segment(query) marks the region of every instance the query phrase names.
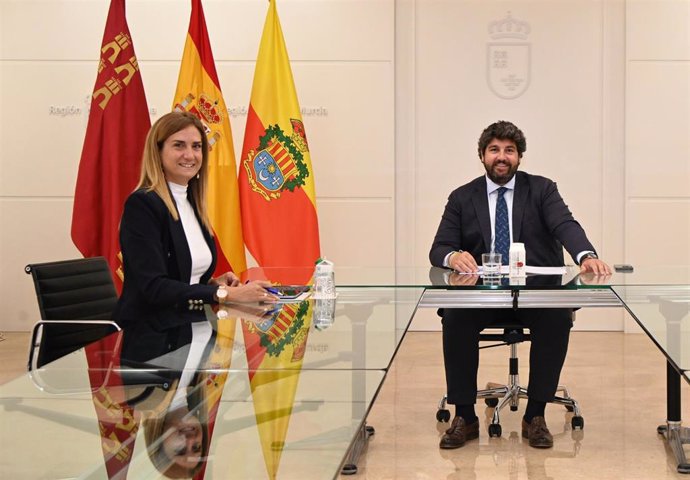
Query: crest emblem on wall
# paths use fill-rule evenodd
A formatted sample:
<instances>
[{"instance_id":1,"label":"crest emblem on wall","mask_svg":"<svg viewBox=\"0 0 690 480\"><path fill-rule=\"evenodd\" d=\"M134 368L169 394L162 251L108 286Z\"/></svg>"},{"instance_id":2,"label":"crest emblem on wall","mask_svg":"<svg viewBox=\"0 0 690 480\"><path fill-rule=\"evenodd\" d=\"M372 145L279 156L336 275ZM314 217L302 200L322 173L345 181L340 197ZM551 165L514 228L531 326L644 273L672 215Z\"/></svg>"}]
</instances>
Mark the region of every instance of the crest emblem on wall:
<instances>
[{"instance_id":1,"label":"crest emblem on wall","mask_svg":"<svg viewBox=\"0 0 690 480\"><path fill-rule=\"evenodd\" d=\"M492 22L488 25L488 32L492 40L487 43L487 83L492 92L500 98L505 99L513 99L522 95L529 88L531 65L531 46L527 39L532 27L527 22L514 19L509 11L504 19Z\"/></svg>"}]
</instances>

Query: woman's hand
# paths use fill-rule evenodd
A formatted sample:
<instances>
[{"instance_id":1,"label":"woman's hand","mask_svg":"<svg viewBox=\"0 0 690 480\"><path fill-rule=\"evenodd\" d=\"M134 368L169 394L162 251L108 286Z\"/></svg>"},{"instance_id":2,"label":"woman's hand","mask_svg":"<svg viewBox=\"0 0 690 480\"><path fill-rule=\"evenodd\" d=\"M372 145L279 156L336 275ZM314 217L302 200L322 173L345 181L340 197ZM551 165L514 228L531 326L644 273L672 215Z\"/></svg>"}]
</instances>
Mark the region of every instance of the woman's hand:
<instances>
[{"instance_id":1,"label":"woman's hand","mask_svg":"<svg viewBox=\"0 0 690 480\"><path fill-rule=\"evenodd\" d=\"M209 284L213 285L234 287L240 284L239 278L232 272L230 271L210 280Z\"/></svg>"},{"instance_id":2,"label":"woman's hand","mask_svg":"<svg viewBox=\"0 0 690 480\"><path fill-rule=\"evenodd\" d=\"M225 301L228 302L238 302L245 303L258 302L273 303L277 302L278 297L270 293L267 289L273 286L269 281L261 280L256 280L243 284L227 287L228 294Z\"/></svg>"},{"instance_id":3,"label":"woman's hand","mask_svg":"<svg viewBox=\"0 0 690 480\"><path fill-rule=\"evenodd\" d=\"M260 323L266 319L268 314L279 311L279 310L275 305L269 304L245 304L235 303L233 304L228 304L220 307L219 311L221 310L225 312L224 317L238 318L256 323Z\"/></svg>"}]
</instances>

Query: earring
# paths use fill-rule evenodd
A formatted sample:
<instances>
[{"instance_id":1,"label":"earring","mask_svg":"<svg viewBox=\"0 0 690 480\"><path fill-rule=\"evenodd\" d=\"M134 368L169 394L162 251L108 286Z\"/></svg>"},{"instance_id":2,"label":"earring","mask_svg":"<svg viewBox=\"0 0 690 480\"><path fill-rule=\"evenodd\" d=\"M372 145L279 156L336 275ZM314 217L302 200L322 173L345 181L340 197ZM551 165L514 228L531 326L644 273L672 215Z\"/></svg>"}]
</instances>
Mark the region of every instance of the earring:
<instances>
[{"instance_id":1,"label":"earring","mask_svg":"<svg viewBox=\"0 0 690 480\"><path fill-rule=\"evenodd\" d=\"M197 181L200 177L200 175L198 172L196 175L196 176Z\"/></svg>"}]
</instances>

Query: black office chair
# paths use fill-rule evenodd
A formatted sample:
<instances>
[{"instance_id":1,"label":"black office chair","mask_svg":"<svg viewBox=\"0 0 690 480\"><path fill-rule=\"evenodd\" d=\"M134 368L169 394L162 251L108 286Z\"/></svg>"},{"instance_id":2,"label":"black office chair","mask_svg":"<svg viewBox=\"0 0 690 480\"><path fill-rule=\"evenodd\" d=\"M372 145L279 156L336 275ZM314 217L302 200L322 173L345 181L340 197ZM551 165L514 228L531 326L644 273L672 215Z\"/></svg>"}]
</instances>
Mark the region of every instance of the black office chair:
<instances>
[{"instance_id":1,"label":"black office chair","mask_svg":"<svg viewBox=\"0 0 690 480\"><path fill-rule=\"evenodd\" d=\"M32 275L42 320L33 327L29 356L28 371L40 367L120 329L111 319L111 315L118 298L107 262L103 256L70 260L26 265L25 272Z\"/></svg>"},{"instance_id":2,"label":"black office chair","mask_svg":"<svg viewBox=\"0 0 690 480\"><path fill-rule=\"evenodd\" d=\"M483 349L506 345L510 345L509 372L509 377L507 385L489 382L486 389L478 390L477 399L484 399L487 406L495 408L488 430L490 437L500 437L502 433L499 415L500 410L509 404L511 411L517 411L520 398L527 398L527 389L519 385L517 346L519 342L530 341L530 334L525 332L525 326L521 324L505 324L492 325L487 331L480 333L479 341L496 341L501 342L479 348ZM564 405L567 410L574 413L571 423L573 429L584 429L584 421L577 401L572 398L565 386L559 385L556 392L562 392L562 396L556 395L552 403ZM435 419L440 422L448 422L451 416L450 411L446 409L447 395L444 395L438 406ZM503 333L491 333L497 329Z\"/></svg>"}]
</instances>

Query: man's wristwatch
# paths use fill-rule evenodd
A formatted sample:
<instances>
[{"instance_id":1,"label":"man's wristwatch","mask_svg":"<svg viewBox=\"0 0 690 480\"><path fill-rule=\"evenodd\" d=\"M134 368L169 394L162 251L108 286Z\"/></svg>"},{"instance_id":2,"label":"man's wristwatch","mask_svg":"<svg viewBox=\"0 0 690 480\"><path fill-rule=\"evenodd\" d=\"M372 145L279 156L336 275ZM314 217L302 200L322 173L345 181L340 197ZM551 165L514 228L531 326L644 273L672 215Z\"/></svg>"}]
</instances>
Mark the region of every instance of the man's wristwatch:
<instances>
[{"instance_id":1,"label":"man's wristwatch","mask_svg":"<svg viewBox=\"0 0 690 480\"><path fill-rule=\"evenodd\" d=\"M581 258L579 263L582 265L586 259L590 258L594 259L598 259L598 257L595 253L591 252L587 252L589 253L585 253Z\"/></svg>"}]
</instances>

